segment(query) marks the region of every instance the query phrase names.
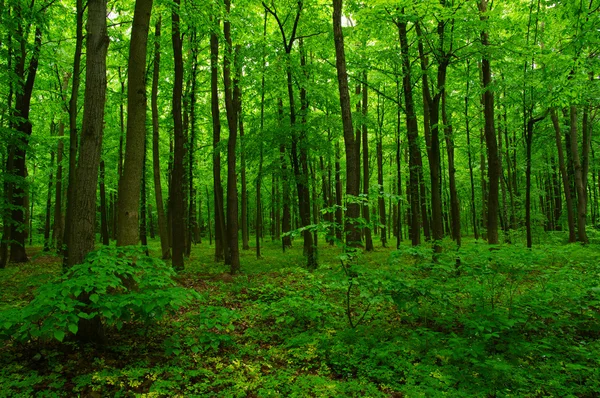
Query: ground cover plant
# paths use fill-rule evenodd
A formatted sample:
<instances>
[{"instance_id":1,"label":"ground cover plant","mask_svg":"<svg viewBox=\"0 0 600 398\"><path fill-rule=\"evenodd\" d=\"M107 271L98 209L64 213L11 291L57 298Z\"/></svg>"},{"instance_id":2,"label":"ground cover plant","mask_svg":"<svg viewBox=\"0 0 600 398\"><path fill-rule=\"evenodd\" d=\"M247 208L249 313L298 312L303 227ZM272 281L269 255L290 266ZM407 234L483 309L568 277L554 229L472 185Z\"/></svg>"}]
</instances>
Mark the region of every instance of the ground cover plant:
<instances>
[{"instance_id":1,"label":"ground cover plant","mask_svg":"<svg viewBox=\"0 0 600 398\"><path fill-rule=\"evenodd\" d=\"M526 248L514 245L493 247L470 240L458 251L445 241L446 252L432 263L431 247L384 249L355 257L341 256L338 247L324 247L319 251L320 267L312 273L305 269L301 246L296 244L281 262L277 243L266 244L262 260L255 260L252 251L243 251L244 265L241 273L232 277L222 264L213 263L208 245L195 246L187 268L172 279L193 299L150 321L144 316L106 324L108 340L103 346L79 344L67 334L10 335L7 315L25 307L41 292L35 288L61 275L59 258L43 254L27 264L7 267L0 277L0 304L4 342L0 352L0 396L203 396L226 397L312 396L323 397L356 396L388 397L399 396L557 396L594 397L600 390L600 321L600 252L597 245ZM158 254L158 245L152 244L151 255Z\"/></svg>"}]
</instances>

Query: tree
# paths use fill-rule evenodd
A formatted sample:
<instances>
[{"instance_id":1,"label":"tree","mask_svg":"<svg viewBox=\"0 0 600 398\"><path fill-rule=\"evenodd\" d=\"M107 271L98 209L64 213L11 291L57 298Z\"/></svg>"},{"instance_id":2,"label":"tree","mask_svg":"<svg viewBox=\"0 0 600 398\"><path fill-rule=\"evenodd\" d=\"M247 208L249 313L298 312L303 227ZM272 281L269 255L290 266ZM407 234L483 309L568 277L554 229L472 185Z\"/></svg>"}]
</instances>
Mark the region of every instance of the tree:
<instances>
[{"instance_id":1,"label":"tree","mask_svg":"<svg viewBox=\"0 0 600 398\"><path fill-rule=\"evenodd\" d=\"M335 47L337 76L344 138L346 158L346 191L347 199L345 219L345 232L346 244L349 246L361 246L361 240L360 231L355 222L360 215L360 206L356 199L359 194L360 181L357 169L359 160L356 154L356 144L353 130L348 81L344 43L344 37L342 29L342 0L333 0L333 28Z\"/></svg>"},{"instance_id":2,"label":"tree","mask_svg":"<svg viewBox=\"0 0 600 398\"><path fill-rule=\"evenodd\" d=\"M139 243L139 222L140 190L144 158L146 137L146 110L147 106L146 87L146 58L148 33L153 0L136 0L131 36L128 67L127 104L127 131L123 173L119 180L117 227L117 246L135 245Z\"/></svg>"}]
</instances>

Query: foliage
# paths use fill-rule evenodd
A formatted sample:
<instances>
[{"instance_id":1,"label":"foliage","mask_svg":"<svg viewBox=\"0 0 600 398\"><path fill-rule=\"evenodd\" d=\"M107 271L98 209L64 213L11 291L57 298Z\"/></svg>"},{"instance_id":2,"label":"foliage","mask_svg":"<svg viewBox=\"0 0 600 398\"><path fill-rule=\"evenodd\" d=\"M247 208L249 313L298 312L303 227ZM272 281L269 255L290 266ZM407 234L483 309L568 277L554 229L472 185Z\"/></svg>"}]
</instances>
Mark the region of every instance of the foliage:
<instances>
[{"instance_id":1,"label":"foliage","mask_svg":"<svg viewBox=\"0 0 600 398\"><path fill-rule=\"evenodd\" d=\"M277 260L281 250L277 242L263 244L264 260L257 260L251 251L242 252L246 272L231 279L219 277L227 266L212 262L212 249L197 245L186 271L177 276L177 283L202 296L203 306L190 306L169 313L149 331L127 322L103 350L50 340L21 345L10 339L0 352L0 387L10 395L67 396L71 395L144 396L193 396L222 397L316 396L323 397L358 396L382 397L397 396L569 396L592 397L600 387L600 344L600 298L597 280L600 272L598 246L549 246L531 250L518 246L491 246L467 240L460 249L451 250L451 242L443 241L446 251L431 263L431 247L381 249L352 258L344 257L353 285L349 295L353 320L364 319L350 327L347 316L348 276L341 267L339 247L321 247L321 266L311 273L303 268L301 243L286 251L290 261L283 263ZM50 264L39 270L25 265L26 279L15 280L12 266L0 285L13 284L12 291L27 296L26 284L42 284L46 273L60 267Z\"/></svg>"},{"instance_id":2,"label":"foliage","mask_svg":"<svg viewBox=\"0 0 600 398\"><path fill-rule=\"evenodd\" d=\"M1 337L5 339L12 338L19 341L54 338L62 342L68 334L76 334L78 330L79 320L99 317L105 325L121 328L125 322L138 321L147 325L191 303L198 295L194 292L175 286L173 279L174 271L162 261L145 255L142 249L131 247L105 247L88 255L84 263L73 267L55 281L44 284L38 290L34 299L24 308L8 310L2 313Z\"/></svg>"}]
</instances>

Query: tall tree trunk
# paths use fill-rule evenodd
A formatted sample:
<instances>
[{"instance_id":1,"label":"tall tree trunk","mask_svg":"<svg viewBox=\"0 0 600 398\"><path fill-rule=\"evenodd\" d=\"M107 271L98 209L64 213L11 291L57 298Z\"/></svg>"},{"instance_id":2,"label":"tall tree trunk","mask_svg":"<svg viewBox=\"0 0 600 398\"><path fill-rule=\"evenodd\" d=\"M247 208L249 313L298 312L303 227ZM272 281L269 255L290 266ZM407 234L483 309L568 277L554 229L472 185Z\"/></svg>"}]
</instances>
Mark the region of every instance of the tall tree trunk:
<instances>
[{"instance_id":1,"label":"tall tree trunk","mask_svg":"<svg viewBox=\"0 0 600 398\"><path fill-rule=\"evenodd\" d=\"M299 163L296 174L300 215L303 228L310 225L311 221L311 215L309 185L308 150L308 145L306 121L308 110L308 103L306 87L302 84L300 88L301 110L301 124L298 139L298 145L300 146ZM307 257L307 269L312 270L317 268L316 248L317 244L316 238L308 228L303 231L304 245L304 252ZM302 38L299 43L301 66L303 70L306 80L308 80L308 73L306 67L306 59ZM313 211L313 217L315 217L315 224L317 215ZM295 129L292 127L292 134L295 135ZM313 200L316 205L316 199L313 194Z\"/></svg>"},{"instance_id":2,"label":"tall tree trunk","mask_svg":"<svg viewBox=\"0 0 600 398\"><path fill-rule=\"evenodd\" d=\"M223 63L223 74L225 97L225 102L229 132L227 164L228 168L227 191L227 236L230 259L230 271L232 275L240 271L240 267L238 233L238 200L236 166L236 152L237 126L239 107L239 97L236 98L235 88L238 83L236 78L232 83L231 72L231 62L233 57L235 71L237 68L236 62L241 63L239 59L239 47L236 47L234 55L234 49L232 45L230 21L226 19L223 25L224 36L226 45L226 53ZM231 0L225 0L225 5L226 13L229 14L231 5Z\"/></svg>"},{"instance_id":3,"label":"tall tree trunk","mask_svg":"<svg viewBox=\"0 0 600 398\"><path fill-rule=\"evenodd\" d=\"M412 84L411 80L409 52L407 33L407 25L404 20L400 20L396 22L398 29L399 39L401 47L402 71L403 78L402 83L404 94L409 151L409 171L410 203L411 225L410 225L412 245L416 246L420 244L419 203L420 205L420 181L419 174L422 174L422 167L419 161L421 157L418 145L418 125L414 105ZM427 223L426 212L423 216L423 224ZM404 14L404 8L401 13Z\"/></svg>"},{"instance_id":4,"label":"tall tree trunk","mask_svg":"<svg viewBox=\"0 0 600 398\"><path fill-rule=\"evenodd\" d=\"M190 42L192 57L192 71L190 79L191 80L189 112L190 126L189 132L188 159L188 176L187 174L189 204L188 209L188 234L187 241L190 243L186 247L186 255L190 257L192 243L196 244L200 242L200 232L197 218L196 201L196 190L194 187L194 170L196 146L196 102L198 59L197 53L199 44L196 38L195 30L191 36Z\"/></svg>"},{"instance_id":5,"label":"tall tree trunk","mask_svg":"<svg viewBox=\"0 0 600 398\"><path fill-rule=\"evenodd\" d=\"M144 166L144 151L146 139L146 110L147 104L145 71L146 65L147 43L153 0L136 0L131 35L129 52L127 98L127 125L126 142L123 175L119 178L117 216L117 246L138 245L140 236L139 223L140 188Z\"/></svg>"},{"instance_id":6,"label":"tall tree trunk","mask_svg":"<svg viewBox=\"0 0 600 398\"><path fill-rule=\"evenodd\" d=\"M498 150L494 125L494 95L492 89L492 80L490 62L488 56L484 54L481 61L483 85L484 93L483 92L484 115L484 130L487 149L488 165L488 181L489 187L487 205L488 214L487 219L487 233L488 243L495 244L499 243L498 234L499 181L501 170L501 166L499 162ZM487 12L487 0L481 0L478 4L480 15L480 20L485 23L488 19ZM485 48L490 47L487 30L482 30L480 35L482 44Z\"/></svg>"},{"instance_id":7,"label":"tall tree trunk","mask_svg":"<svg viewBox=\"0 0 600 398\"><path fill-rule=\"evenodd\" d=\"M249 236L248 213L248 193L247 189L246 166L245 148L244 127L242 113L243 115L242 104L242 100L240 95L239 124L241 159L240 158L241 168L240 172L241 176L241 214L242 246L242 250L249 250Z\"/></svg>"},{"instance_id":8,"label":"tall tree trunk","mask_svg":"<svg viewBox=\"0 0 600 398\"><path fill-rule=\"evenodd\" d=\"M561 129L556 109L551 109L551 117L555 132L555 137L557 148L559 167L563 182L563 186L565 197L565 205L567 209L567 214L569 233L569 242L574 242L577 240L575 228L575 218L573 212L573 201L569 179L562 143L562 138Z\"/></svg>"},{"instance_id":9,"label":"tall tree trunk","mask_svg":"<svg viewBox=\"0 0 600 398\"><path fill-rule=\"evenodd\" d=\"M83 43L83 19L84 13L83 0L76 0L76 39L73 65L71 93L69 101L69 169L67 191L67 199L65 216L63 242L68 245L67 235L69 237L73 218L73 205L75 191L78 142L77 117L78 111L78 98L80 82L81 78L80 74L81 70L81 58ZM67 265L66 259L68 258L68 246L63 247L59 247L65 259L63 266Z\"/></svg>"},{"instance_id":10,"label":"tall tree trunk","mask_svg":"<svg viewBox=\"0 0 600 398\"><path fill-rule=\"evenodd\" d=\"M353 132L352 120L346 63L343 32L341 20L342 16L342 0L333 0L333 25L338 83L346 157L346 193L347 197L345 227L346 242L347 246L361 246L361 240L360 231L357 227L356 221L360 215L360 207L356 200L359 194L360 182L358 172L359 160L356 155L356 144Z\"/></svg>"},{"instance_id":11,"label":"tall tree trunk","mask_svg":"<svg viewBox=\"0 0 600 398\"><path fill-rule=\"evenodd\" d=\"M465 130L467 139L467 143L468 163L470 180L471 196L471 211L473 226L474 237L476 240L479 239L478 228L477 215L475 203L475 191L474 178L472 156L472 150L470 138L470 130L468 109L469 107L469 85L470 81L469 70L469 63L467 58L467 75L466 90L464 99L465 105Z\"/></svg>"},{"instance_id":12,"label":"tall tree trunk","mask_svg":"<svg viewBox=\"0 0 600 398\"><path fill-rule=\"evenodd\" d=\"M363 165L363 189L364 199L366 199L366 204L363 204L362 215L366 222L367 226L364 230L365 246L366 251L373 251L373 246L370 219L369 189L370 185L369 178L370 177L369 166L368 137L368 128L367 124L368 108L368 96L367 73L365 70L363 74L362 103L363 123L362 127Z\"/></svg>"},{"instance_id":13,"label":"tall tree trunk","mask_svg":"<svg viewBox=\"0 0 600 398\"><path fill-rule=\"evenodd\" d=\"M11 237L9 262L19 263L28 261L25 246L25 242L27 235L27 229L25 225L26 199L27 195L25 187L26 169L26 155L29 141L32 131L32 125L29 120L30 106L35 79L37 72L41 43L42 31L38 25L35 29L35 36L34 47L26 70L25 66L27 53L26 48L26 37L21 19L19 20L17 30L19 38L20 49L15 68L15 73L19 81L19 89L16 90L14 116L11 127L18 132L17 143L14 149L13 167L11 168L12 174L20 180L12 184L11 211L11 220L12 218L10 237Z\"/></svg>"},{"instance_id":14,"label":"tall tree trunk","mask_svg":"<svg viewBox=\"0 0 600 398\"><path fill-rule=\"evenodd\" d=\"M532 248L531 214L531 155L534 124L546 118L546 113L543 116L535 118L530 117L527 122L526 139L526 201L525 205L526 211L526 233L527 247Z\"/></svg>"},{"instance_id":15,"label":"tall tree trunk","mask_svg":"<svg viewBox=\"0 0 600 398\"><path fill-rule=\"evenodd\" d=\"M446 91L444 90L442 97L442 115L448 160L448 173L449 177L448 181L450 193L451 227L452 236L458 246L461 247L461 229L460 204L456 184L456 171L455 164L454 143L453 130L451 121L447 114Z\"/></svg>"},{"instance_id":16,"label":"tall tree trunk","mask_svg":"<svg viewBox=\"0 0 600 398\"><path fill-rule=\"evenodd\" d=\"M149 255L148 248L148 241L147 236L148 232L147 221L147 216L148 212L147 205L147 190L146 165L147 157L146 155L147 145L145 142L144 147L144 151L142 173L141 189L140 196L140 221L139 230L141 245L145 247L145 251L146 255Z\"/></svg>"},{"instance_id":17,"label":"tall tree trunk","mask_svg":"<svg viewBox=\"0 0 600 398\"><path fill-rule=\"evenodd\" d=\"M160 68L160 43L161 17L156 24L155 31L153 77L152 78L151 102L152 118L152 132L153 174L155 198L161 247L161 257L165 260L171 258L167 222L165 214L161 180L159 134L158 94L158 87Z\"/></svg>"},{"instance_id":18,"label":"tall tree trunk","mask_svg":"<svg viewBox=\"0 0 600 398\"><path fill-rule=\"evenodd\" d=\"M69 256L65 258L66 267L71 267L77 264L81 264L88 253L94 249L96 217L96 192L98 181L98 173L102 143L104 110L107 80L106 79L106 57L109 40L107 34L106 17L107 13L106 0L88 0L88 11L86 55L86 72L83 119L79 152L81 161L77 163L73 201L69 202L73 221L66 238ZM105 341L101 320L98 315L90 319L80 318L77 336L80 340L101 343ZM89 299L85 294L79 297L84 302Z\"/></svg>"},{"instance_id":19,"label":"tall tree trunk","mask_svg":"<svg viewBox=\"0 0 600 398\"><path fill-rule=\"evenodd\" d=\"M570 142L575 178L575 183L577 195L577 226L578 240L583 243L588 243L588 239L586 233L586 215L587 211L586 207L587 201L581 162L579 154L577 132L578 128L577 115L577 106L571 105L569 109L570 119Z\"/></svg>"},{"instance_id":20,"label":"tall tree trunk","mask_svg":"<svg viewBox=\"0 0 600 398\"><path fill-rule=\"evenodd\" d=\"M387 241L386 214L384 192L383 167L383 126L385 113L384 100L382 96L378 94L377 109L377 117L378 127L376 141L377 174L378 190L378 207L379 221L381 228L380 240L383 248L387 247Z\"/></svg>"},{"instance_id":21,"label":"tall tree trunk","mask_svg":"<svg viewBox=\"0 0 600 398\"><path fill-rule=\"evenodd\" d=\"M219 49L219 45L217 32L220 24L218 19L214 21L216 26L211 35L210 41L211 53L211 109L213 129L213 184L215 232L215 261L223 261L226 248L226 237L223 190L221 174L220 133L221 129L218 87L218 62L219 58L218 53Z\"/></svg>"},{"instance_id":22,"label":"tall tree trunk","mask_svg":"<svg viewBox=\"0 0 600 398\"><path fill-rule=\"evenodd\" d=\"M55 192L54 221L52 235L52 245L59 253L62 252L63 240L63 208L63 186L62 182L63 176L63 163L64 141L63 141L65 125L62 119L59 123L58 130L57 158L57 166ZM68 87L68 82L71 75L70 73L66 73L63 79L63 84L61 92L65 93Z\"/></svg>"},{"instance_id":23,"label":"tall tree trunk","mask_svg":"<svg viewBox=\"0 0 600 398\"><path fill-rule=\"evenodd\" d=\"M180 0L175 0L172 15L172 44L174 56L174 80L172 100L172 111L174 123L174 139L173 166L171 180L171 190L169 199L172 215L171 227L172 243L172 265L175 270L184 270L185 234L185 221L186 217L185 213L184 192L184 167L185 143L182 118L183 65L182 48L182 40L180 30Z\"/></svg>"}]
</instances>

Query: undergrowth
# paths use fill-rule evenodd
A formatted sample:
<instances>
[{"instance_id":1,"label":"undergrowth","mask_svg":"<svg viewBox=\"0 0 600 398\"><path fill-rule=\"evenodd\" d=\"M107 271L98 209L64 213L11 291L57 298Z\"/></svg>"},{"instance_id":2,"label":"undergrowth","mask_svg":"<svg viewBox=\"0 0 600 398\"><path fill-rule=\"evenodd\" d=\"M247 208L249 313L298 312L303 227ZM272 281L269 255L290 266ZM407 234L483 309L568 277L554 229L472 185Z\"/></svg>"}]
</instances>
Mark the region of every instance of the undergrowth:
<instances>
[{"instance_id":1,"label":"undergrowth","mask_svg":"<svg viewBox=\"0 0 600 398\"><path fill-rule=\"evenodd\" d=\"M301 241L282 256L278 243L265 242L262 260L256 260L254 250L242 251L242 273L231 278L225 265L212 262L212 249L205 244L195 246L185 271L174 277L178 285L195 293L201 300L156 319L150 324L135 317L107 331L111 338L103 348L52 339L21 341L9 338L0 350L0 396L80 396L325 397L355 396L382 397L478 396L483 397L596 397L600 389L600 265L597 245L541 245L530 251L518 245L496 246L470 241L459 250L446 241L444 254L432 263L432 248L403 246L401 250L381 249L354 257L341 257L338 247L320 247L319 268L312 273L304 270ZM0 274L0 310L21 309L35 297L35 288L61 274L59 261L46 256L25 265L11 265ZM156 242L150 248L156 254Z\"/></svg>"}]
</instances>

